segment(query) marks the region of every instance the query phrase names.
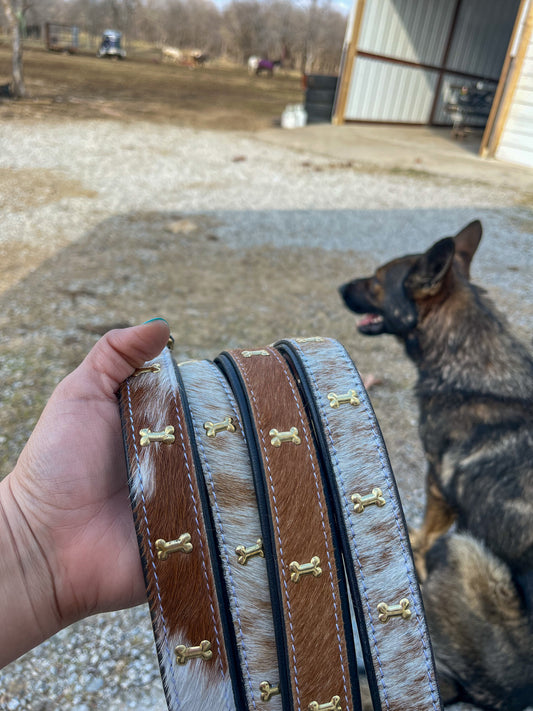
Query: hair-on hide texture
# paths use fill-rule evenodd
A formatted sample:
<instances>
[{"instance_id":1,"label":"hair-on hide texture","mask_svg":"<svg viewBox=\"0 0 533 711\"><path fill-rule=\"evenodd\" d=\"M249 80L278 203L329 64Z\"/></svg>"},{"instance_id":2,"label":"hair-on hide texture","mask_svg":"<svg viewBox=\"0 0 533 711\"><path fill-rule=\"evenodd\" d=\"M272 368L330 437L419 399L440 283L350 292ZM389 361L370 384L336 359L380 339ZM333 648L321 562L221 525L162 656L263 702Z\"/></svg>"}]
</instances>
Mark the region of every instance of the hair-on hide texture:
<instances>
[{"instance_id":1,"label":"hair-on hide texture","mask_svg":"<svg viewBox=\"0 0 533 711\"><path fill-rule=\"evenodd\" d=\"M345 632L350 626L349 619L343 622L339 581L342 572L337 570L332 537L318 463L303 405L293 378L286 364L275 350L267 348L269 355L247 358L239 351L231 351L230 355L241 374L255 428L268 507L273 525L272 543L278 563L280 588L287 645L290 682L295 708L306 709L312 701L325 702L338 694L345 709L354 708L349 672L350 668ZM322 573L318 578L308 574L297 583L291 580L291 562L308 563L315 556L319 556ZM288 442L276 447L270 431L289 432L293 427L297 428L301 443Z\"/></svg>"},{"instance_id":2,"label":"hair-on hide texture","mask_svg":"<svg viewBox=\"0 0 533 711\"><path fill-rule=\"evenodd\" d=\"M262 535L248 450L240 422L240 414L231 391L217 367L209 361L194 361L179 366L186 391L202 468L207 485L228 592L246 694L250 709L262 704L259 689L261 683L266 680L275 685L279 677L269 588L265 559L258 556L251 558L244 566L238 563L235 550L238 545L252 546ZM222 421L231 416L235 432L224 431L211 438L207 436L204 423ZM278 711L282 708L280 695L271 697L268 704L269 710Z\"/></svg>"},{"instance_id":3,"label":"hair-on hide texture","mask_svg":"<svg viewBox=\"0 0 533 711\"><path fill-rule=\"evenodd\" d=\"M393 711L441 709L430 643L425 623L423 609L399 498L378 424L356 368L341 345L329 338L321 341L288 341L305 371L317 408L341 505L350 548L350 556L364 620L364 628L382 708ZM391 618L385 623L378 621L378 603L397 604L404 598L409 599L410 619ZM382 489L385 506L370 505L361 513L356 513L350 497L355 493L367 495L376 487ZM332 407L327 397L328 393L342 394L354 389L361 404Z\"/></svg>"},{"instance_id":4,"label":"hair-on hide texture","mask_svg":"<svg viewBox=\"0 0 533 711\"><path fill-rule=\"evenodd\" d=\"M210 570L205 531L199 511L200 506L191 451L178 392L173 360L166 348L152 363L160 363L161 371L130 378L121 388L121 406L125 442L128 454L131 495L153 624L165 693L170 710L202 711L206 708L235 709L213 577ZM158 559L155 544L156 539L174 540L186 532L190 534L193 550L189 554L175 553L164 561ZM210 642L213 655L211 660L194 659L183 665L177 663L174 650L177 645L199 646L203 639ZM174 427L175 440L173 444L153 443L145 447L140 446L140 430L148 428L153 432L164 430L169 425Z\"/></svg>"}]
</instances>

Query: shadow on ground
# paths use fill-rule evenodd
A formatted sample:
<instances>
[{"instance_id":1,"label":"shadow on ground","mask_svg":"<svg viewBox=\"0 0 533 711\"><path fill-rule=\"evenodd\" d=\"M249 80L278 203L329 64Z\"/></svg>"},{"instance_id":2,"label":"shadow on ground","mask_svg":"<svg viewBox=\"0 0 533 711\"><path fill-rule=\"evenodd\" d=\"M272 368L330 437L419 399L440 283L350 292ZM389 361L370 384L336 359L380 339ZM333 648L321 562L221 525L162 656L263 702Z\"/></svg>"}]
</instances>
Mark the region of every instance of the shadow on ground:
<instances>
[{"instance_id":1,"label":"shadow on ground","mask_svg":"<svg viewBox=\"0 0 533 711\"><path fill-rule=\"evenodd\" d=\"M383 431L409 524L417 524L422 513L424 462L416 428L417 411L412 392L414 370L393 338L366 339L356 334L354 317L342 307L336 286L353 276L369 273L384 256L394 257L401 251L421 251L440 235L427 234L422 245L419 236L425 217L417 211L360 212L342 211L192 214L157 212L116 215L49 259L0 296L0 328L4 336L0 348L0 374L3 384L0 407L0 429L2 441L2 475L8 473L56 382L78 364L97 339L109 329L139 323L157 314L168 318L176 341L176 359L214 358L221 350L234 347L257 347L286 336L328 335L345 344L362 374L375 374L382 381L369 392ZM489 258L481 259L482 273L493 269L498 278L492 291L511 317L524 308L530 321L532 301L525 298L529 255L523 251L522 230L518 225L513 244L488 245ZM68 686L55 679L53 695L49 682L43 682L43 692L53 708L65 708ZM452 232L473 216L442 211L443 234ZM10 683L20 698L33 693L16 676ZM315 237L336 220L335 239ZM100 708L100 692L86 694L90 708ZM155 659L150 674L149 687L159 689ZM91 636L91 620L79 624L81 638ZM47 654L61 663L55 643L49 643ZM515 278L516 294L509 290L509 278ZM34 668L31 652L24 662ZM125 631L130 618L124 613ZM371 218L375 229L366 229ZM150 653L149 631L145 642ZM116 618L113 629L123 624ZM502 214L494 212L496 224ZM72 639L66 631L62 641ZM411 239L402 236L410 229Z\"/></svg>"},{"instance_id":2,"label":"shadow on ground","mask_svg":"<svg viewBox=\"0 0 533 711\"><path fill-rule=\"evenodd\" d=\"M367 339L356 334L354 317L342 306L336 287L354 275L370 273L379 261L407 251L421 251L442 234L419 237L425 222L434 222L435 211L401 211L353 211L235 212L187 215L163 212L115 215L46 261L0 297L0 327L5 336L0 351L3 387L0 426L2 441L1 475L8 473L56 382L79 363L98 337L112 328L136 324L158 314L168 318L176 341L176 359L214 358L221 350L234 347L257 347L286 336L328 335L344 343L362 374L373 374L383 382L370 391L409 516L421 516L424 465L416 428L417 411L412 393L414 370L393 338ZM531 316L531 302L519 296L525 287L528 260L517 237L511 249L487 236L488 257L481 258L481 272L487 271L490 262L498 283L516 281L516 296L497 287L498 302L512 315L521 307ZM442 212L443 234L459 228L472 215Z\"/></svg>"}]
</instances>

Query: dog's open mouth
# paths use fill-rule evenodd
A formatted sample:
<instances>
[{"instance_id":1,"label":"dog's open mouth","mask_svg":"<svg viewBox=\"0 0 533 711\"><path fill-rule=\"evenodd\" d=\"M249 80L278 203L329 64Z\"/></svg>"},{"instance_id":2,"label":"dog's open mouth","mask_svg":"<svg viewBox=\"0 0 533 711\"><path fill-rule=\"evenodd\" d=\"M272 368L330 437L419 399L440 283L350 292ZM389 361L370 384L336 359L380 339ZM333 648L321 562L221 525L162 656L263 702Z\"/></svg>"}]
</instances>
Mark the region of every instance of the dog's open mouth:
<instances>
[{"instance_id":1,"label":"dog's open mouth","mask_svg":"<svg viewBox=\"0 0 533 711\"><path fill-rule=\"evenodd\" d=\"M357 323L357 327L360 332L366 335L377 335L383 333L384 324L383 317L378 314L367 314Z\"/></svg>"}]
</instances>

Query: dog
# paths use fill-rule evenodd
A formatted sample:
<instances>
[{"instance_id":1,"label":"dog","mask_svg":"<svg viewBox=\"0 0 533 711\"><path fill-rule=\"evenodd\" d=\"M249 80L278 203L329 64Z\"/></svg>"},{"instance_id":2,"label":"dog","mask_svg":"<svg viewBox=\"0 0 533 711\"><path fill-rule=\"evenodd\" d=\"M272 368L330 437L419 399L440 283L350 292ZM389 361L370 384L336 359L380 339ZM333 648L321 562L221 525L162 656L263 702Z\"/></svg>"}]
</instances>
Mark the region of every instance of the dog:
<instances>
[{"instance_id":1,"label":"dog","mask_svg":"<svg viewBox=\"0 0 533 711\"><path fill-rule=\"evenodd\" d=\"M419 408L419 432L427 459L426 508L422 527L411 536L433 646L443 703L466 701L496 711L519 711L533 703L533 356L512 333L504 317L498 313L484 290L470 282L470 266L483 234L480 221L473 221L453 237L440 239L424 253L404 256L380 266L372 276L351 281L338 289L348 309L364 316L357 326L360 333L371 337L389 333L401 341L419 373L415 389Z\"/></svg>"}]
</instances>

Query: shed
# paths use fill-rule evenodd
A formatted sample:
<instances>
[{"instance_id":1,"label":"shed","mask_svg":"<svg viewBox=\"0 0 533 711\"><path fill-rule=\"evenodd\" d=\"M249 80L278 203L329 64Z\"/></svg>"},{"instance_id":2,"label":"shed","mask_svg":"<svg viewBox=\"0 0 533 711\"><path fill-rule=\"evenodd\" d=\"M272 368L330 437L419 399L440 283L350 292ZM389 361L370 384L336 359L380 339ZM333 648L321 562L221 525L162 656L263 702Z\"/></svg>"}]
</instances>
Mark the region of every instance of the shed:
<instances>
[{"instance_id":1,"label":"shed","mask_svg":"<svg viewBox=\"0 0 533 711\"><path fill-rule=\"evenodd\" d=\"M465 125L485 130L479 152L533 167L533 0L394 0L354 0L348 21L333 116L334 124L356 121L441 126L450 126L454 123L453 102L463 92L481 96L474 110L469 110L463 117Z\"/></svg>"}]
</instances>

